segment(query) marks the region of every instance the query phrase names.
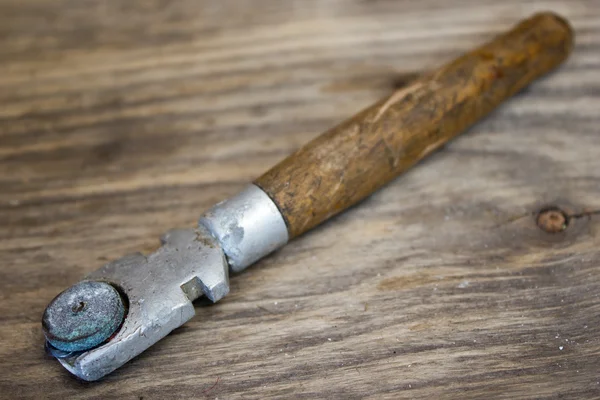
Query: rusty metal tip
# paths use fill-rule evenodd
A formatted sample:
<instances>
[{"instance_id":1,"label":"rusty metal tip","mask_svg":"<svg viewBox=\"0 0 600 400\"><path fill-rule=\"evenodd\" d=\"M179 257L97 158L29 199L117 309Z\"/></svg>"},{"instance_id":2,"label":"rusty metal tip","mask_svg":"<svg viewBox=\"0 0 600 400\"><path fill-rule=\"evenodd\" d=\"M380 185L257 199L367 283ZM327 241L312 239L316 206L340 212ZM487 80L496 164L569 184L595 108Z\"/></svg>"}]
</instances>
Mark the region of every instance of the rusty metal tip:
<instances>
[{"instance_id":1,"label":"rusty metal tip","mask_svg":"<svg viewBox=\"0 0 600 400\"><path fill-rule=\"evenodd\" d=\"M48 343L53 347L64 352L84 351L98 346L112 336L122 323L125 312L125 307L120 294L113 286L104 282L85 281L77 284L59 294L47 307L42 318L42 327Z\"/></svg>"}]
</instances>

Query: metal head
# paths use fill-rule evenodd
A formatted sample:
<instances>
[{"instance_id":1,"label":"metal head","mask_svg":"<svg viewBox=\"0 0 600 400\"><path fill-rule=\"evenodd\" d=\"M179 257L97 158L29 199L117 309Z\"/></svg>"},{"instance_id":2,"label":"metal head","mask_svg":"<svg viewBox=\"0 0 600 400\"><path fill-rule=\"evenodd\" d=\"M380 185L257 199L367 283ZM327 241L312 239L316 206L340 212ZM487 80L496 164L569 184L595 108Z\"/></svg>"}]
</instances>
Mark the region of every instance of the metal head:
<instances>
[{"instance_id":1,"label":"metal head","mask_svg":"<svg viewBox=\"0 0 600 400\"><path fill-rule=\"evenodd\" d=\"M48 333L61 332L60 341L48 340L50 351L67 370L82 379L89 381L97 380L116 369L189 320L194 314L193 300L205 294L213 303L229 293L228 266L221 247L204 227L194 229L169 231L162 239L163 246L153 254L147 256L137 253L110 263L86 277L84 282L78 284L59 295L55 301L49 305L48 315L53 317L58 311L57 300L77 307L77 299L70 301L69 293L84 293L87 304L99 306L113 298L106 287L116 286L126 298L128 305L127 314L117 332L102 344L113 332L107 335L108 329L101 329L102 334L92 340L80 340L78 335L68 334L67 329L81 329L91 324L95 328L121 324L117 313L113 321L105 322L109 313L88 314L92 321L69 316L60 320L49 318ZM62 342L75 339L77 347L61 346ZM100 289L95 293L91 287Z\"/></svg>"},{"instance_id":2,"label":"metal head","mask_svg":"<svg viewBox=\"0 0 600 400\"><path fill-rule=\"evenodd\" d=\"M48 307L44 316L44 329L47 339L46 348L69 371L82 379L90 381L96 380L113 371L189 320L194 314L193 300L204 295L215 303L229 292L228 271L238 272L286 243L288 235L284 219L274 202L258 186L251 185L234 197L215 206L202 217L198 229L176 230L168 232L162 239L163 246L152 255L133 254L110 263L89 275L83 281L62 293Z\"/></svg>"}]
</instances>

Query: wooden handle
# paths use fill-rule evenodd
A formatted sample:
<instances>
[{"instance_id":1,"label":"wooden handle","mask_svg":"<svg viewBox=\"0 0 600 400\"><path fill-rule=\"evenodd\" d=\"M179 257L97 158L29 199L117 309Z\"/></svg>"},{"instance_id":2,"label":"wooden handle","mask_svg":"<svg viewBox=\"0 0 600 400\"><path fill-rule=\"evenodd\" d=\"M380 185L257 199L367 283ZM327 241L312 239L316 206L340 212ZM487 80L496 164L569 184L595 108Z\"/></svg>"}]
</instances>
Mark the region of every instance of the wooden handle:
<instances>
[{"instance_id":1,"label":"wooden handle","mask_svg":"<svg viewBox=\"0 0 600 400\"><path fill-rule=\"evenodd\" d=\"M521 22L511 30L479 48L464 55L434 72L418 79L311 141L255 181L274 201L286 220L290 238L301 234L363 199L460 133L490 112L504 100L513 95L535 79L559 65L570 53L573 43L573 31L562 17L549 13L541 13Z\"/></svg>"}]
</instances>

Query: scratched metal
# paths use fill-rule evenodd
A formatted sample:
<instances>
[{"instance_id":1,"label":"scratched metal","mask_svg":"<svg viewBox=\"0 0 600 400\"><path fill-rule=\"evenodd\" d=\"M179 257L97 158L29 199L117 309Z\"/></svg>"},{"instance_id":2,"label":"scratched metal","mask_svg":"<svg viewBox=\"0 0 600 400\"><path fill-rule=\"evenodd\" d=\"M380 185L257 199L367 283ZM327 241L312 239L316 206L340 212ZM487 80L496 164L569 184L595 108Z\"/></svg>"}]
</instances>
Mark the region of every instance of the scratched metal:
<instances>
[{"instance_id":1,"label":"scratched metal","mask_svg":"<svg viewBox=\"0 0 600 400\"><path fill-rule=\"evenodd\" d=\"M194 316L195 312L192 302L202 294L215 303L229 292L228 266L221 248L211 235L202 227L198 229L176 230L168 232L162 239L164 245L148 257L139 253L127 256L108 264L86 277L86 280L108 281L121 289L128 299L129 305L128 313L120 329L114 337L99 347L59 359L60 363L69 371L82 379L90 381L96 380L113 371L148 348L176 328L182 325Z\"/></svg>"}]
</instances>

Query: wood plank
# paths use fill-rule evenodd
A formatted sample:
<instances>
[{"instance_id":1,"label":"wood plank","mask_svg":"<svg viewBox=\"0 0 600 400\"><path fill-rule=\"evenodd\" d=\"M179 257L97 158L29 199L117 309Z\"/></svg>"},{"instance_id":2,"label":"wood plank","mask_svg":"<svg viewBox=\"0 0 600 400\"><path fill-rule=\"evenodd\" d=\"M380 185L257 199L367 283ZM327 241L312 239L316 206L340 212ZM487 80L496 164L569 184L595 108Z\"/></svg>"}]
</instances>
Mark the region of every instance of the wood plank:
<instances>
[{"instance_id":1,"label":"wood plank","mask_svg":"<svg viewBox=\"0 0 600 400\"><path fill-rule=\"evenodd\" d=\"M598 327L600 323L600 163L598 143L600 92L600 3L596 0L450 0L381 0L129 1L0 0L0 375L0 398L109 398L132 399L198 398L508 398L600 398ZM353 209L295 241L232 280L232 292L216 306L198 302L197 317L120 370L97 383L80 383L44 353L40 321L45 306L56 294L102 264L130 252L154 250L160 234L175 226L192 226L202 211L238 190L308 140L414 77L485 41L533 12L548 9L564 14L576 29L576 47L567 65L532 86L460 138ZM549 235L535 225L534 212L554 203L573 215L565 233Z\"/></svg>"}]
</instances>

